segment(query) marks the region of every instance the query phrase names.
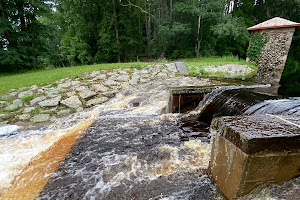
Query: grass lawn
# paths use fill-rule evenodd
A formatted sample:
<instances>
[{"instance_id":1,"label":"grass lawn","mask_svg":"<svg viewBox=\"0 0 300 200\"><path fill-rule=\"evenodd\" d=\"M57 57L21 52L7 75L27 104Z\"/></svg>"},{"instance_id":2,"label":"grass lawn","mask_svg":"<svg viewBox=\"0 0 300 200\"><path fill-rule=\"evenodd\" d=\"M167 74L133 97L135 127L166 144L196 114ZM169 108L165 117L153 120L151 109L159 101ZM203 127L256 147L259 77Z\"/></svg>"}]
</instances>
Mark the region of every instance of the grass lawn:
<instances>
[{"instance_id":1,"label":"grass lawn","mask_svg":"<svg viewBox=\"0 0 300 200\"><path fill-rule=\"evenodd\" d=\"M5 93L12 89L17 89L23 87L34 85L44 85L66 77L77 76L85 72L109 69L126 68L140 68L144 67L148 65L148 63L137 62L135 63L123 63L101 64L89 65L73 67L58 68L54 69L46 70L41 70L29 71L24 73L8 75L6 74L0 74L0 93Z\"/></svg>"}]
</instances>

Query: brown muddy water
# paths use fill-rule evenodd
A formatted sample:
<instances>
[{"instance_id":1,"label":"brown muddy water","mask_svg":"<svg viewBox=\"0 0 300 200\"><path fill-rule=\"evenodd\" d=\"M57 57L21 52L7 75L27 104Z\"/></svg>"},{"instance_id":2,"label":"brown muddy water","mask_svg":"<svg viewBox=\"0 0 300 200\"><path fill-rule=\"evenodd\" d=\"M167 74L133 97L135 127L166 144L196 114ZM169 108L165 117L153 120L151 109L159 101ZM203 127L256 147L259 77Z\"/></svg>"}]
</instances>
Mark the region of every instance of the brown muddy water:
<instances>
[{"instance_id":1,"label":"brown muddy water","mask_svg":"<svg viewBox=\"0 0 300 200\"><path fill-rule=\"evenodd\" d=\"M112 100L87 112L73 115L67 118L61 119L51 126L38 131L17 131L3 132L0 138L0 158L1 162L0 173L0 199L162 199L166 200L179 199L224 199L210 180L208 174L210 151L209 123L198 121L199 108L190 113L180 114L172 113L164 114L168 101L168 88L172 86L201 85L211 85L212 82L191 77L177 77L163 80L158 80L133 87L128 85ZM289 199L289 194L299 190L300 178L284 183L286 185L273 185L261 187L242 199Z\"/></svg>"}]
</instances>

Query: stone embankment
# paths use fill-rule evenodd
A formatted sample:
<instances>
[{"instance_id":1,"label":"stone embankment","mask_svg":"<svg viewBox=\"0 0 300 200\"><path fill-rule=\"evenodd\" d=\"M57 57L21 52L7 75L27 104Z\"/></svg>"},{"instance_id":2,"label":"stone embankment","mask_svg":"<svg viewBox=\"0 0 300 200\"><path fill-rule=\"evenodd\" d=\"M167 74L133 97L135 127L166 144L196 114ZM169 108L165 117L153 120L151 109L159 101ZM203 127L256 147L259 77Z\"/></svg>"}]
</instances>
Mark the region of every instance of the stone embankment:
<instances>
[{"instance_id":1,"label":"stone embankment","mask_svg":"<svg viewBox=\"0 0 300 200\"><path fill-rule=\"evenodd\" d=\"M175 77L175 73L178 72L176 66L173 64L158 64L156 65L150 65L146 68L138 69L133 68L129 69L118 69L95 71L82 74L80 77L72 78L65 78L44 86L39 86L35 85L28 87L24 87L17 90L13 89L7 94L1 96L2 101L0 101L0 110L4 111L0 116L0 123L4 124L9 123L22 124L26 123L30 124L44 122L53 122L58 118L73 113L82 111L107 101L123 88L129 85L133 86L141 83L145 83L155 79Z\"/></svg>"}]
</instances>

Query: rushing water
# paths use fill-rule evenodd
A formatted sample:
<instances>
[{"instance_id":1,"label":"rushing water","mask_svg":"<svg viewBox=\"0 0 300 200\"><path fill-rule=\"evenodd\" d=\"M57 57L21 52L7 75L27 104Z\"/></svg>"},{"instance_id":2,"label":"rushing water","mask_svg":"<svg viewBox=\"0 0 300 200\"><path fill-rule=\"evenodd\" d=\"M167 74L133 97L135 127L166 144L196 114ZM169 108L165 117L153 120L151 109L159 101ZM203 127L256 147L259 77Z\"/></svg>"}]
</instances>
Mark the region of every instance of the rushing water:
<instances>
[{"instance_id":1,"label":"rushing water","mask_svg":"<svg viewBox=\"0 0 300 200\"><path fill-rule=\"evenodd\" d=\"M209 122L199 121L195 114L200 110L185 114L164 114L168 98L168 87L194 85L207 85L212 83L189 77L177 77L172 79L158 80L133 87L128 85L112 100L88 112L73 115L58 121L46 129L38 131L26 131L16 132L17 127L12 127L0 137L0 159L2 164L0 170L0 199L33 199L38 194L37 199L190 199L224 199L207 175L210 156ZM264 197L269 198L286 197L287 191L296 191L299 187L299 179L295 179L285 185L264 187L242 198L249 199ZM225 90L220 89L207 96L206 102L211 102ZM82 135L82 130L89 125L88 120L94 120L93 124ZM64 157L72 146L71 150L65 158ZM30 179L40 180L35 182ZM83 125L77 125L80 121ZM60 160L64 160L59 165Z\"/></svg>"}]
</instances>

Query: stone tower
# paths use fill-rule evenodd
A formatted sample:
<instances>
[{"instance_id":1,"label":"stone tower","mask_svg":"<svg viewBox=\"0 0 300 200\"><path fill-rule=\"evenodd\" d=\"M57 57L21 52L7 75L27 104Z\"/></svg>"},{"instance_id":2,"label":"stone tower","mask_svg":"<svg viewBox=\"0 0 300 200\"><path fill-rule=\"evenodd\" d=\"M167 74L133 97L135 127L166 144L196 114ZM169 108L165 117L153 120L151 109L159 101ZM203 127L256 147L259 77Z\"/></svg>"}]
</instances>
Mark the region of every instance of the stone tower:
<instances>
[{"instance_id":1,"label":"stone tower","mask_svg":"<svg viewBox=\"0 0 300 200\"><path fill-rule=\"evenodd\" d=\"M279 17L274 18L266 21L251 27L247 29L251 34L261 34L265 35L267 39L267 43L263 45L259 60L257 61L258 71L255 79L257 82L264 83L279 84L281 77L286 61L294 33L296 31L300 28L300 23L293 22Z\"/></svg>"}]
</instances>

